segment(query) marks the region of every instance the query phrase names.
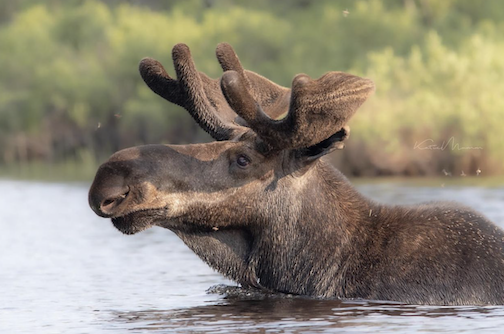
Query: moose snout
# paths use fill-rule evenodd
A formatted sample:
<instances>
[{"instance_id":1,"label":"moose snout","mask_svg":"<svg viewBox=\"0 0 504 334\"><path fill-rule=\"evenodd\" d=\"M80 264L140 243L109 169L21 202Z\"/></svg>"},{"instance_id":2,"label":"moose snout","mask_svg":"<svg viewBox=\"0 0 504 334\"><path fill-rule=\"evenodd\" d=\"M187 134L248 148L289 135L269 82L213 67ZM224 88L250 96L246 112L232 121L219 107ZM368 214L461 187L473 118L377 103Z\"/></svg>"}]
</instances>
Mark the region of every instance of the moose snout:
<instances>
[{"instance_id":1,"label":"moose snout","mask_svg":"<svg viewBox=\"0 0 504 334\"><path fill-rule=\"evenodd\" d=\"M88 198L90 207L99 216L107 218L112 217L121 211L122 206L121 205L127 198L130 191L130 187L126 185L124 177L117 175L110 176L110 175L105 176L98 173L90 189Z\"/></svg>"}]
</instances>

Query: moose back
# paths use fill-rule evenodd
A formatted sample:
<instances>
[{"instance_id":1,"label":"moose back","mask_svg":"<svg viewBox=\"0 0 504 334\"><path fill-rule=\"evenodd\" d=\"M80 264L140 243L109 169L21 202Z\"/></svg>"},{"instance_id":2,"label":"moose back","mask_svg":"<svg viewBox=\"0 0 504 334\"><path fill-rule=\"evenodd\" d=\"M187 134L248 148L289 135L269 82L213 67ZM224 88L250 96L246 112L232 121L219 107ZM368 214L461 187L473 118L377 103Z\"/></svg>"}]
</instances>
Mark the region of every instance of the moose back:
<instances>
[{"instance_id":1,"label":"moose back","mask_svg":"<svg viewBox=\"0 0 504 334\"><path fill-rule=\"evenodd\" d=\"M147 85L156 93L169 101L185 108L202 128L217 141L211 143L188 145L149 145L130 148L117 152L99 168L89 193L89 204L98 215L111 219L116 228L126 234L133 234L153 226L161 226L174 232L202 259L217 271L247 287L325 298L359 298L419 304L454 305L504 304L504 233L479 213L456 203L431 203L414 206L387 206L376 203L359 194L339 171L320 158L336 149L341 149L349 134L348 120L374 90L373 81L341 72L331 72L315 80L301 73L294 78L290 89L280 86L253 72L244 70L232 48L223 42L217 46L217 58L224 72L221 78L215 80L196 70L187 45L177 44L171 53L177 78L172 78L157 60L146 58L140 62L140 73Z\"/></svg>"}]
</instances>

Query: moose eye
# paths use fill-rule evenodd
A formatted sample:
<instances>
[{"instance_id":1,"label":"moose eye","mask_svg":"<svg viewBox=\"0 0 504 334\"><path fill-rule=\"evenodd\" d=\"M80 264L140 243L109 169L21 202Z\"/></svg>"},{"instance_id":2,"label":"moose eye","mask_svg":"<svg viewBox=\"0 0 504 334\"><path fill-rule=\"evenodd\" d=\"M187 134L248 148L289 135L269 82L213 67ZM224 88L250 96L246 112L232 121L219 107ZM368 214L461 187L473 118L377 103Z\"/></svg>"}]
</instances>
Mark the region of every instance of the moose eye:
<instances>
[{"instance_id":1,"label":"moose eye","mask_svg":"<svg viewBox=\"0 0 504 334\"><path fill-rule=\"evenodd\" d=\"M249 158L245 155L239 155L237 158L236 163L237 161L238 166L242 168L246 168L250 163L250 158Z\"/></svg>"}]
</instances>

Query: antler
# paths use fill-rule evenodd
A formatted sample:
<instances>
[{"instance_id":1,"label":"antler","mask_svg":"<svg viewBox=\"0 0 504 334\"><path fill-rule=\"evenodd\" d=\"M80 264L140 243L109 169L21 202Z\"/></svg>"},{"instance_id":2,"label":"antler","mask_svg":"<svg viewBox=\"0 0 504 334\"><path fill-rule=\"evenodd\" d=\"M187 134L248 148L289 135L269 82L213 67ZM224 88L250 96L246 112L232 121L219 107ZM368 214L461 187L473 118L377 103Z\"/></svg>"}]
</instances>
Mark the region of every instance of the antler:
<instances>
[{"instance_id":1,"label":"antler","mask_svg":"<svg viewBox=\"0 0 504 334\"><path fill-rule=\"evenodd\" d=\"M231 108L246 121L249 126L273 149L298 148L307 148L323 141L338 133L339 138L334 138L335 141L344 140L348 134L348 128L344 126L358 108L374 90L374 85L372 81L342 72L330 72L315 81L303 73L293 78L289 109L286 117L281 120L271 119L264 111L261 104L256 102L248 86L246 79L236 71L227 71L223 76L221 82L221 88Z\"/></svg>"},{"instance_id":2,"label":"antler","mask_svg":"<svg viewBox=\"0 0 504 334\"><path fill-rule=\"evenodd\" d=\"M291 93L289 89L276 84L264 77L254 72L243 69L238 57L231 46L227 43L221 43L217 46L216 53L219 62L224 72L229 71L235 71L238 75L246 88L251 94L256 102L260 104L264 111L270 118L275 119L287 112Z\"/></svg>"},{"instance_id":3,"label":"antler","mask_svg":"<svg viewBox=\"0 0 504 334\"><path fill-rule=\"evenodd\" d=\"M177 80L171 78L159 62L151 58L146 58L142 59L139 66L140 74L148 86L157 94L171 102L181 106L186 109L204 130L217 140L228 140L236 136L238 133L243 131L241 126L235 123L236 114L231 110L223 96L219 84L219 80L215 80L211 79L203 73L197 71L191 56L189 48L184 44L178 44L173 47L172 54L173 62L177 78Z\"/></svg>"},{"instance_id":4,"label":"antler","mask_svg":"<svg viewBox=\"0 0 504 334\"><path fill-rule=\"evenodd\" d=\"M229 140L244 132L248 126L266 143L269 149L306 148L327 141L342 141L348 136L349 128L345 125L357 109L374 90L374 83L370 80L340 72L331 72L314 81L305 74L296 75L292 83L292 89L280 86L253 72L244 70L237 56L229 44L221 42L216 49L217 59L225 72L220 81L211 79L203 73L197 71L191 57L189 49L185 44L178 44L173 47L172 56L177 79L171 78L159 62L151 58L144 58L140 63L140 72L143 79L154 92L171 102L187 109L200 126L217 140ZM287 116L281 120L275 119L288 111ZM240 116L243 120L239 120L236 115Z\"/></svg>"}]
</instances>

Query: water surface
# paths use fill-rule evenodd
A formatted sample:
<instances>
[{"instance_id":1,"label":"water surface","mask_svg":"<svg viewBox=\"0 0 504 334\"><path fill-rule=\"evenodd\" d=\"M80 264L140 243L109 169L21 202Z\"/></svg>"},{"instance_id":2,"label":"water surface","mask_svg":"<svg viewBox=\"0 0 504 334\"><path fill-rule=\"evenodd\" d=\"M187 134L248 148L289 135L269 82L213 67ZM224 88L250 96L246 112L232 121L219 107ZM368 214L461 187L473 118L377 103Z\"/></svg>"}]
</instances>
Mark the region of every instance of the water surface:
<instances>
[{"instance_id":1,"label":"water surface","mask_svg":"<svg viewBox=\"0 0 504 334\"><path fill-rule=\"evenodd\" d=\"M231 333L349 332L448 333L497 332L504 328L504 307L441 307L406 305L387 302L320 300L288 296L267 296L241 290L234 284L213 271L198 258L170 231L159 228L154 228L132 236L125 236L116 231L109 221L95 216L87 205L87 185L0 181L0 333L137 333L182 332ZM359 184L360 191L375 199L387 203L415 203L434 199L455 200L469 205L482 212L499 225L504 227L504 187L491 188L446 186L413 187L395 183ZM205 291L214 286L210 293Z\"/></svg>"}]
</instances>

